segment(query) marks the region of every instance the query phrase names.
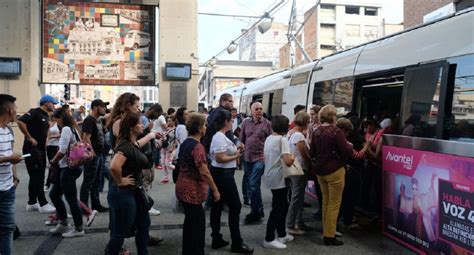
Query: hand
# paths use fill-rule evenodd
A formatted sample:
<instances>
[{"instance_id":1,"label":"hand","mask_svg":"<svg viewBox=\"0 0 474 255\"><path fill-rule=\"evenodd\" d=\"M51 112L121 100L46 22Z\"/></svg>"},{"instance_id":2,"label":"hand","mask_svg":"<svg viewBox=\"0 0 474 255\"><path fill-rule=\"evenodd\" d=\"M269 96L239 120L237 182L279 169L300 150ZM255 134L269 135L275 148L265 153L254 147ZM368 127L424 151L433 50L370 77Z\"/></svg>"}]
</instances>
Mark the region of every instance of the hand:
<instances>
[{"instance_id":1,"label":"hand","mask_svg":"<svg viewBox=\"0 0 474 255\"><path fill-rule=\"evenodd\" d=\"M14 179L13 182L16 189L17 187L18 186L20 182L18 178L16 177L12 178Z\"/></svg>"},{"instance_id":2,"label":"hand","mask_svg":"<svg viewBox=\"0 0 474 255\"><path fill-rule=\"evenodd\" d=\"M239 151L240 149L242 153L243 152L245 148L245 145L242 143L240 143L238 147Z\"/></svg>"},{"instance_id":3,"label":"hand","mask_svg":"<svg viewBox=\"0 0 474 255\"><path fill-rule=\"evenodd\" d=\"M156 139L160 139L164 136L159 132L156 132L155 137Z\"/></svg>"},{"instance_id":4,"label":"hand","mask_svg":"<svg viewBox=\"0 0 474 255\"><path fill-rule=\"evenodd\" d=\"M125 187L128 186L134 186L135 184L135 178L134 180L133 175L128 175L127 177L121 178L121 182L119 186Z\"/></svg>"},{"instance_id":5,"label":"hand","mask_svg":"<svg viewBox=\"0 0 474 255\"><path fill-rule=\"evenodd\" d=\"M148 124L148 126L147 126L150 130L153 129L153 122L150 121Z\"/></svg>"},{"instance_id":6,"label":"hand","mask_svg":"<svg viewBox=\"0 0 474 255\"><path fill-rule=\"evenodd\" d=\"M38 143L34 138L30 137L28 140L32 145L32 146L36 147L38 144Z\"/></svg>"},{"instance_id":7,"label":"hand","mask_svg":"<svg viewBox=\"0 0 474 255\"><path fill-rule=\"evenodd\" d=\"M7 161L13 164L16 164L23 160L23 158L19 155L15 153L10 156L9 157Z\"/></svg>"},{"instance_id":8,"label":"hand","mask_svg":"<svg viewBox=\"0 0 474 255\"><path fill-rule=\"evenodd\" d=\"M235 156L236 156L236 160L240 159L241 155L241 151L242 150L238 149Z\"/></svg>"},{"instance_id":9,"label":"hand","mask_svg":"<svg viewBox=\"0 0 474 255\"><path fill-rule=\"evenodd\" d=\"M214 202L216 202L220 201L221 197L220 193L216 190L217 191L213 191L212 193L214 197Z\"/></svg>"}]
</instances>

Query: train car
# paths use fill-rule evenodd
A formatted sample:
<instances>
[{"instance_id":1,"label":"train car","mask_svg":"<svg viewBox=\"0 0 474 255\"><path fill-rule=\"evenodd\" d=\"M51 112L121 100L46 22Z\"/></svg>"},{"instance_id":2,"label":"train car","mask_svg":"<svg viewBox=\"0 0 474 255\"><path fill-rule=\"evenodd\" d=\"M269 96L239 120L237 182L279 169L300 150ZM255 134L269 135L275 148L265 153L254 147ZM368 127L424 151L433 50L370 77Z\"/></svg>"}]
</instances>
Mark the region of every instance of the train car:
<instances>
[{"instance_id":1,"label":"train car","mask_svg":"<svg viewBox=\"0 0 474 255\"><path fill-rule=\"evenodd\" d=\"M291 70L278 73L245 84L240 111L249 113L248 104L253 100L262 101L268 115L281 113L293 118L293 107L298 104L303 104L309 107L315 104L334 104L338 109L338 115L344 115L350 113L361 118L376 117L374 118L389 117L395 120L396 128L401 128L404 121L415 114L420 116L427 125L425 136L435 138L454 138L458 124L474 128L474 30L472 20L474 20L474 9L469 9L463 12L352 48L326 57ZM281 94L285 100L279 100Z\"/></svg>"}]
</instances>

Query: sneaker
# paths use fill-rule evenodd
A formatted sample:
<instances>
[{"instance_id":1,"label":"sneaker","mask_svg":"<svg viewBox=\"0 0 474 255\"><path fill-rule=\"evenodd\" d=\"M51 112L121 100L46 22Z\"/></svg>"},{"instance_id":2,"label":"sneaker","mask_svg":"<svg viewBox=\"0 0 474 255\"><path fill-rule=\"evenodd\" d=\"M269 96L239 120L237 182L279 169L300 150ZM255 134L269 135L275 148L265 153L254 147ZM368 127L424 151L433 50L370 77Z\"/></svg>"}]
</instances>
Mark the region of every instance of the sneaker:
<instances>
[{"instance_id":1,"label":"sneaker","mask_svg":"<svg viewBox=\"0 0 474 255\"><path fill-rule=\"evenodd\" d=\"M159 236L155 237L149 236L148 241L148 246L157 246L161 244L164 240L163 238Z\"/></svg>"},{"instance_id":2,"label":"sneaker","mask_svg":"<svg viewBox=\"0 0 474 255\"><path fill-rule=\"evenodd\" d=\"M149 215L152 216L157 216L161 214L161 212L152 207L149 211Z\"/></svg>"},{"instance_id":3,"label":"sneaker","mask_svg":"<svg viewBox=\"0 0 474 255\"><path fill-rule=\"evenodd\" d=\"M336 231L335 236L338 237L342 237L343 235L344 234L338 231Z\"/></svg>"},{"instance_id":4,"label":"sneaker","mask_svg":"<svg viewBox=\"0 0 474 255\"><path fill-rule=\"evenodd\" d=\"M306 232L314 230L313 229L313 228L303 223L299 224L297 224L297 228Z\"/></svg>"},{"instance_id":5,"label":"sneaker","mask_svg":"<svg viewBox=\"0 0 474 255\"><path fill-rule=\"evenodd\" d=\"M263 246L264 248L281 249L286 249L287 247L287 245L280 242L276 239L270 242L265 241L263 242Z\"/></svg>"},{"instance_id":6,"label":"sneaker","mask_svg":"<svg viewBox=\"0 0 474 255\"><path fill-rule=\"evenodd\" d=\"M44 206L39 207L39 212L44 213L54 213L56 212L56 208L53 206L49 204L45 204Z\"/></svg>"},{"instance_id":7,"label":"sneaker","mask_svg":"<svg viewBox=\"0 0 474 255\"><path fill-rule=\"evenodd\" d=\"M97 210L93 210L91 214L87 216L86 221L86 226L89 227L90 227L98 213L98 211Z\"/></svg>"},{"instance_id":8,"label":"sneaker","mask_svg":"<svg viewBox=\"0 0 474 255\"><path fill-rule=\"evenodd\" d=\"M161 184L165 184L169 183L169 176L167 175L166 174L160 182Z\"/></svg>"},{"instance_id":9,"label":"sneaker","mask_svg":"<svg viewBox=\"0 0 474 255\"><path fill-rule=\"evenodd\" d=\"M59 222L57 217L56 214L52 214L48 216L48 219L45 223L45 225L50 226L54 226L58 224Z\"/></svg>"},{"instance_id":10,"label":"sneaker","mask_svg":"<svg viewBox=\"0 0 474 255\"><path fill-rule=\"evenodd\" d=\"M36 203L32 205L27 204L26 207L26 211L28 212L37 211L41 208L40 207L38 203Z\"/></svg>"},{"instance_id":11,"label":"sneaker","mask_svg":"<svg viewBox=\"0 0 474 255\"><path fill-rule=\"evenodd\" d=\"M62 237L66 238L81 237L85 235L85 233L84 229L80 231L79 231L74 228L67 232L62 234Z\"/></svg>"},{"instance_id":12,"label":"sneaker","mask_svg":"<svg viewBox=\"0 0 474 255\"><path fill-rule=\"evenodd\" d=\"M304 235L306 232L305 231L298 228L289 228L287 231L289 234L297 236L302 235Z\"/></svg>"},{"instance_id":13,"label":"sneaker","mask_svg":"<svg viewBox=\"0 0 474 255\"><path fill-rule=\"evenodd\" d=\"M294 240L294 237L291 235L287 233L285 237L278 237L277 240L281 243L286 244L286 243Z\"/></svg>"},{"instance_id":14,"label":"sneaker","mask_svg":"<svg viewBox=\"0 0 474 255\"><path fill-rule=\"evenodd\" d=\"M57 224L54 228L49 230L50 233L55 234L61 234L69 232L72 229L71 226L68 225L66 226L59 224Z\"/></svg>"}]
</instances>

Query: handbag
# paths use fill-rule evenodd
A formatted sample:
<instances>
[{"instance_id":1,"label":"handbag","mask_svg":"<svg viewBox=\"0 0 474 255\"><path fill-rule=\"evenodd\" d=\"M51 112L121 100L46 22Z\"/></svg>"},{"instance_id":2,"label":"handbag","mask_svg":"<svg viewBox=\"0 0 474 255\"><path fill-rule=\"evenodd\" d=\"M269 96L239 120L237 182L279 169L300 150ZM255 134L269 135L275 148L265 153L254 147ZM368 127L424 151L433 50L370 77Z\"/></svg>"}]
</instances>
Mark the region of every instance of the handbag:
<instances>
[{"instance_id":1,"label":"handbag","mask_svg":"<svg viewBox=\"0 0 474 255\"><path fill-rule=\"evenodd\" d=\"M73 144L70 144L67 153L67 160L69 168L74 168L72 169L78 168L83 165L89 162L94 158L94 154L92 146L89 143L83 142L80 139L74 128L70 128L74 134L76 138L77 142Z\"/></svg>"},{"instance_id":2,"label":"handbag","mask_svg":"<svg viewBox=\"0 0 474 255\"><path fill-rule=\"evenodd\" d=\"M138 189L138 197L139 201L138 202L143 206L146 211L148 211L153 207L154 203L154 201L142 185Z\"/></svg>"},{"instance_id":3,"label":"handbag","mask_svg":"<svg viewBox=\"0 0 474 255\"><path fill-rule=\"evenodd\" d=\"M286 178L294 176L303 176L304 174L304 172L301 166L301 165L297 159L296 158L291 166L289 166L287 165L284 160L281 154L280 158L280 162L282 166L284 179L285 178ZM283 136L280 141L280 150L282 153L282 142Z\"/></svg>"}]
</instances>

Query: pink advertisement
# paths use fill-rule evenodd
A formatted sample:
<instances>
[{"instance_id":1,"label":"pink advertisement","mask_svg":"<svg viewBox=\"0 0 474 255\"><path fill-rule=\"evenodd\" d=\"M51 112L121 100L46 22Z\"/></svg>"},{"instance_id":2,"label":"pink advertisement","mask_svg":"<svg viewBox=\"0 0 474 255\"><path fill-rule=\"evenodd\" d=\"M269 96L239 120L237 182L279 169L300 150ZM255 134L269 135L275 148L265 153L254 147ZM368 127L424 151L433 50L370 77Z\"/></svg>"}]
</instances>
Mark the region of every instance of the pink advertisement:
<instances>
[{"instance_id":1,"label":"pink advertisement","mask_svg":"<svg viewBox=\"0 0 474 255\"><path fill-rule=\"evenodd\" d=\"M456 156L388 146L384 146L382 154L383 160L383 177L384 234L421 254L474 254L474 158Z\"/></svg>"}]
</instances>

